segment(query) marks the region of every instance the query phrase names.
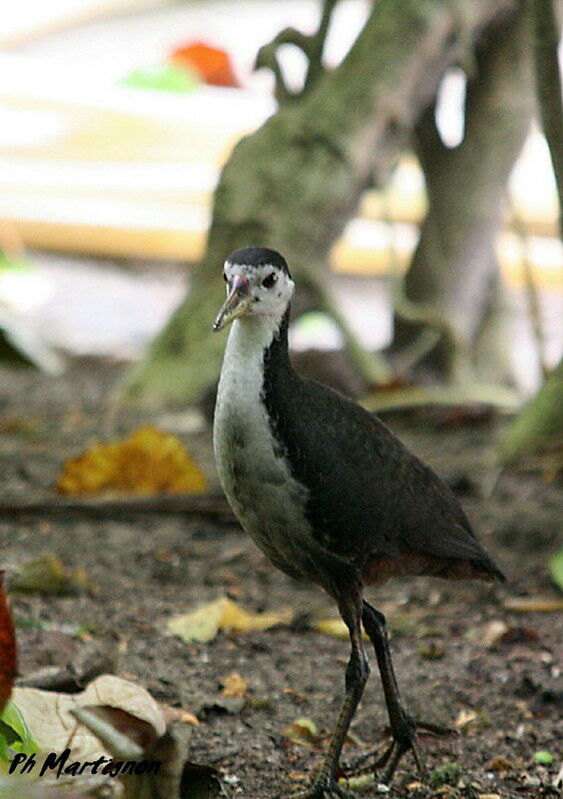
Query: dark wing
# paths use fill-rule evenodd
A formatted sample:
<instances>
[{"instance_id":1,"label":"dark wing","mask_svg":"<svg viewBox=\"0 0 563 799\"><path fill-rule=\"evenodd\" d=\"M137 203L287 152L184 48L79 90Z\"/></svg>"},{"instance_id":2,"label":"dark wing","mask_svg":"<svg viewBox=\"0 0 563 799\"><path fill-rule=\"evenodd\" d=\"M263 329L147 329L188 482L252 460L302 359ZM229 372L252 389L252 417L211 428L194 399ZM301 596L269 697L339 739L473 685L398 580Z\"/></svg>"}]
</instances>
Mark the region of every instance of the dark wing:
<instances>
[{"instance_id":1,"label":"dark wing","mask_svg":"<svg viewBox=\"0 0 563 799\"><path fill-rule=\"evenodd\" d=\"M474 534L464 513L451 491L434 473L417 458L375 417L356 404L323 386L291 375L291 391L271 392L265 397L276 435L290 462L294 476L310 490L307 515L317 540L327 549L360 565L372 557L397 558L406 553L470 561L490 576L501 576Z\"/></svg>"}]
</instances>

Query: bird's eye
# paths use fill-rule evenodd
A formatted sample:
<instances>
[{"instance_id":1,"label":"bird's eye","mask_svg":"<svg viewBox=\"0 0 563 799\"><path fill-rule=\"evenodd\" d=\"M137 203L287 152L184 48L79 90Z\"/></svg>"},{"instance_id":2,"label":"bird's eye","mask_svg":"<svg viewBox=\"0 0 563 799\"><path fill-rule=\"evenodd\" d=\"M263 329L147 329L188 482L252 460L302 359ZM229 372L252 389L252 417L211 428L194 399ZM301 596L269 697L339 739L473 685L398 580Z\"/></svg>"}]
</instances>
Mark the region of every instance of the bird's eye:
<instances>
[{"instance_id":1,"label":"bird's eye","mask_svg":"<svg viewBox=\"0 0 563 799\"><path fill-rule=\"evenodd\" d=\"M262 282L262 286L266 288L270 288L274 286L277 281L277 276L275 272L271 272Z\"/></svg>"}]
</instances>

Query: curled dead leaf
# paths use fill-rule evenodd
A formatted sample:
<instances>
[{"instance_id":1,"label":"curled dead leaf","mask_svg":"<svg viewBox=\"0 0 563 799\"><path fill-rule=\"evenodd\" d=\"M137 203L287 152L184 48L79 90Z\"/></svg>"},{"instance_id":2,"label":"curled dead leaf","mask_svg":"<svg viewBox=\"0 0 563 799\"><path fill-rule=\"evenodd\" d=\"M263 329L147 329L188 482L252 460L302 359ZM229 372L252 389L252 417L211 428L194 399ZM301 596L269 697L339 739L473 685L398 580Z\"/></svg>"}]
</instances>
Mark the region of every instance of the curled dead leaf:
<instances>
[{"instance_id":1,"label":"curled dead leaf","mask_svg":"<svg viewBox=\"0 0 563 799\"><path fill-rule=\"evenodd\" d=\"M204 493L207 486L204 475L176 436L147 425L117 442L96 445L78 457L66 462L55 487L57 493L71 496L104 492L117 492L148 496L166 493L171 494L185 493L192 494Z\"/></svg>"},{"instance_id":2,"label":"curled dead leaf","mask_svg":"<svg viewBox=\"0 0 563 799\"><path fill-rule=\"evenodd\" d=\"M71 790L68 796L99 795L100 790L113 799L168 799L181 796L219 797L220 784L217 772L213 768L185 762L192 729L188 725L197 721L184 711L178 711L173 720L145 689L135 683L110 675L103 675L89 685L85 691L77 695L60 694L29 688L15 688L13 699L43 753L36 756L38 774L43 764L55 755L64 761L60 775L54 763L41 777L41 787L50 798L49 785L55 783L58 790ZM204 784L207 792L197 793ZM32 782L29 795L34 796ZM88 768L80 769L84 762Z\"/></svg>"}]
</instances>

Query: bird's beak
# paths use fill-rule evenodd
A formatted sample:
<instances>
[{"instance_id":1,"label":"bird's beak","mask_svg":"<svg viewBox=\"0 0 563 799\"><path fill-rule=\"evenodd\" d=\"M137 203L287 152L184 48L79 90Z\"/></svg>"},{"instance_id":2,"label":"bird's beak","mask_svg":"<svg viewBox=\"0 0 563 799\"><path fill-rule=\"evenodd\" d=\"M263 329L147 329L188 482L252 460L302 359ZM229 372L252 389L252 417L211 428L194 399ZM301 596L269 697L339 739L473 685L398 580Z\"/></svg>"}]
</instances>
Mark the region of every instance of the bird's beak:
<instances>
[{"instance_id":1,"label":"bird's beak","mask_svg":"<svg viewBox=\"0 0 563 799\"><path fill-rule=\"evenodd\" d=\"M213 331L218 332L230 322L246 313L251 303L250 284L248 279L241 275L236 275L233 280L229 293L225 302L218 314L213 325Z\"/></svg>"}]
</instances>

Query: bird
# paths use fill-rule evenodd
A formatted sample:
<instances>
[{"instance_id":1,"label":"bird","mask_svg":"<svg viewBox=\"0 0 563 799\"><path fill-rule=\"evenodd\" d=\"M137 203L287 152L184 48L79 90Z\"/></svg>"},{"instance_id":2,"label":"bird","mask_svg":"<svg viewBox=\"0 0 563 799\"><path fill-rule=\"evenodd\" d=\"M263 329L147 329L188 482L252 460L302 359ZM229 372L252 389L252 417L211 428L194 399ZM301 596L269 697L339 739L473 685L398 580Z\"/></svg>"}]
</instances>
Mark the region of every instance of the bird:
<instances>
[{"instance_id":1,"label":"bird","mask_svg":"<svg viewBox=\"0 0 563 799\"><path fill-rule=\"evenodd\" d=\"M292 578L316 584L334 600L350 635L350 656L345 672L345 697L324 759L311 787L295 796L310 799L350 796L338 785L337 776L342 748L370 672L362 637L362 625L374 648L390 723L391 742L376 764L379 782L388 786L404 753L412 752L417 766L423 769L417 745L417 728L440 732L438 726L414 720L402 702L390 652L385 617L364 598L364 587L380 585L392 576L429 575L453 580L464 579L504 580L504 576L477 539L461 506L445 483L401 443L378 418L353 401L319 383L301 378L290 364L288 340L289 312L295 285L285 258L277 251L263 246L248 246L231 253L222 266L227 296L212 326L215 333L230 325L218 386L213 429L214 451L220 482L238 521L274 566Z\"/></svg>"}]
</instances>

